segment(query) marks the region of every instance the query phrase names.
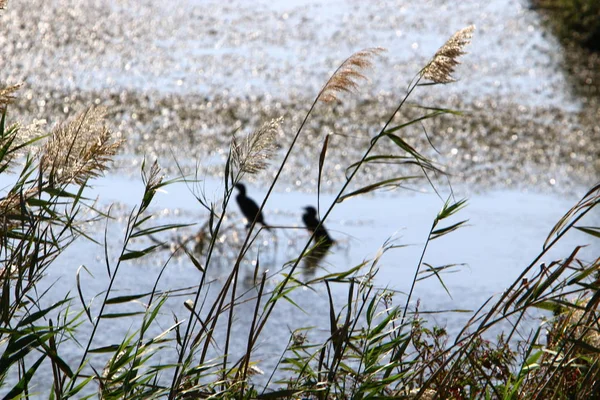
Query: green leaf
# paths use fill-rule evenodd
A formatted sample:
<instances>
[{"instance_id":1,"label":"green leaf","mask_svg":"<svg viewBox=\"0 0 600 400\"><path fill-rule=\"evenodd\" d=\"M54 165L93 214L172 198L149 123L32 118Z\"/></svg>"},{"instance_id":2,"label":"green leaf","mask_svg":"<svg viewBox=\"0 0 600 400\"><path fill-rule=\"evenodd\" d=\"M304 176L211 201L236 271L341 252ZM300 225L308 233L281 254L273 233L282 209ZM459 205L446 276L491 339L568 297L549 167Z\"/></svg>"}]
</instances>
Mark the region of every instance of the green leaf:
<instances>
[{"instance_id":1,"label":"green leaf","mask_svg":"<svg viewBox=\"0 0 600 400\"><path fill-rule=\"evenodd\" d=\"M120 261L125 261L127 260L140 258L150 253L160 246L162 246L162 244L158 244L147 247L146 249L138 251L130 251L124 254L120 257Z\"/></svg>"},{"instance_id":2,"label":"green leaf","mask_svg":"<svg viewBox=\"0 0 600 400\"><path fill-rule=\"evenodd\" d=\"M131 238L141 237L143 236L155 234L164 231L172 229L177 229L192 226L196 224L171 224L158 226L150 228L144 230L140 230L131 234Z\"/></svg>"},{"instance_id":3,"label":"green leaf","mask_svg":"<svg viewBox=\"0 0 600 400\"><path fill-rule=\"evenodd\" d=\"M368 193L372 191L384 188L395 188L399 186L401 182L413 179L419 179L419 176L408 176L404 177L394 178L375 183L364 187L354 191L350 193L339 197L336 202L340 203L349 198L362 194Z\"/></svg>"},{"instance_id":4,"label":"green leaf","mask_svg":"<svg viewBox=\"0 0 600 400\"><path fill-rule=\"evenodd\" d=\"M4 399L13 399L24 392L28 385L31 379L41 364L44 359L45 359L46 355L42 355L27 371L16 385L11 389L9 393L4 396Z\"/></svg>"},{"instance_id":5,"label":"green leaf","mask_svg":"<svg viewBox=\"0 0 600 400\"><path fill-rule=\"evenodd\" d=\"M295 397L298 394L302 392L300 390L282 389L283 390L279 390L271 392L260 394L257 397L257 399L273 400L278 399L287 399Z\"/></svg>"},{"instance_id":6,"label":"green leaf","mask_svg":"<svg viewBox=\"0 0 600 400\"><path fill-rule=\"evenodd\" d=\"M544 310L553 312L553 313L561 309L561 305L558 303L552 300L544 300L546 301L536 302L531 305L536 308Z\"/></svg>"},{"instance_id":7,"label":"green leaf","mask_svg":"<svg viewBox=\"0 0 600 400\"><path fill-rule=\"evenodd\" d=\"M405 123L392 128L390 128L383 132L383 135L387 136L391 135L391 134L411 125L418 123L422 121L436 117L443 114L452 113L457 113L450 110L442 109L433 109L435 111Z\"/></svg>"},{"instance_id":8,"label":"green leaf","mask_svg":"<svg viewBox=\"0 0 600 400\"><path fill-rule=\"evenodd\" d=\"M444 228L442 228L432 231L430 235L430 240L434 240L458 229L464 225L469 220L464 220Z\"/></svg>"},{"instance_id":9,"label":"green leaf","mask_svg":"<svg viewBox=\"0 0 600 400\"><path fill-rule=\"evenodd\" d=\"M113 319L118 318L129 317L139 315L144 315L144 312L125 312L123 313L108 313L101 315L101 318L106 319Z\"/></svg>"},{"instance_id":10,"label":"green leaf","mask_svg":"<svg viewBox=\"0 0 600 400\"><path fill-rule=\"evenodd\" d=\"M575 258L577 253L584 246L577 246L566 260L548 276L548 278L538 283L532 285L521 297L517 302L517 306L520 306L529 302L535 301L537 299L544 293L546 289L550 287L562 274L570 265Z\"/></svg>"},{"instance_id":11,"label":"green leaf","mask_svg":"<svg viewBox=\"0 0 600 400\"><path fill-rule=\"evenodd\" d=\"M451 216L455 214L466 206L467 201L466 199L462 199L456 202L451 204L449 198L445 203L442 209L438 214L436 218L436 223Z\"/></svg>"},{"instance_id":12,"label":"green leaf","mask_svg":"<svg viewBox=\"0 0 600 400\"><path fill-rule=\"evenodd\" d=\"M125 303L145 297L146 297L151 294L151 292L147 292L147 293L138 294L114 297L107 299L106 304L116 304Z\"/></svg>"},{"instance_id":13,"label":"green leaf","mask_svg":"<svg viewBox=\"0 0 600 400\"><path fill-rule=\"evenodd\" d=\"M580 227L576 226L575 228L590 235L595 237L600 238L600 228L598 227Z\"/></svg>"},{"instance_id":14,"label":"green leaf","mask_svg":"<svg viewBox=\"0 0 600 400\"><path fill-rule=\"evenodd\" d=\"M89 353L113 353L120 349L121 346L117 344L112 344L114 345L110 345L97 348L89 350Z\"/></svg>"},{"instance_id":15,"label":"green leaf","mask_svg":"<svg viewBox=\"0 0 600 400\"><path fill-rule=\"evenodd\" d=\"M43 310L38 311L31 314L22 320L17 324L17 328L23 326L28 325L39 319L44 317L48 313L54 309L65 303L70 301L72 299L64 299Z\"/></svg>"}]
</instances>

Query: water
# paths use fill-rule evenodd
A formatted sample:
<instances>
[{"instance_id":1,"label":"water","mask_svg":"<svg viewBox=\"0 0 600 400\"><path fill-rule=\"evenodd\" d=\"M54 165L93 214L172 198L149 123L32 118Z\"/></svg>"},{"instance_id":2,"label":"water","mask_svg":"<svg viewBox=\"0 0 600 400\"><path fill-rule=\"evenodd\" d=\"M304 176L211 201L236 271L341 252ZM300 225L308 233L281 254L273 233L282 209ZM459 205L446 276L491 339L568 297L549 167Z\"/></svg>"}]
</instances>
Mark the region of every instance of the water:
<instances>
[{"instance_id":1,"label":"water","mask_svg":"<svg viewBox=\"0 0 600 400\"><path fill-rule=\"evenodd\" d=\"M135 179L142 157L158 158L171 178L179 173L173 155L188 173L199 163L207 198L220 200L220 178L231 131L249 132L270 118L285 115L280 143L285 147L314 95L336 66L354 51L373 46L387 47L354 102L347 96L339 106L321 109L310 124L264 211L270 224L299 227L260 235L260 265L272 274L267 289L280 282L282 264L297 255L308 236L301 226L301 207L316 204L316 165L324 134L332 134L320 202L326 208L343 180L345 166L354 161L413 76L454 31L473 23L478 28L457 72L458 83L416 93L415 102L469 110L468 117L426 125L440 154L430 153L448 167L457 193L469 197L468 207L455 220L468 219L468 226L429 245L424 261L433 265L461 264L454 273L442 275L450 296L434 277L418 283L411 305L419 298L421 310L475 309L491 296L501 294L540 251L550 228L598 178L599 128L589 103L575 96L562 67L563 57L558 43L542 28L539 16L522 1L465 1L455 5L439 0L406 2L313 1L233 3L193 0L163 1L97 0L83 8L78 0L11 2L8 10L0 15L1 81L27 83L14 110L19 119L45 118L50 126L92 103L109 106L108 118L118 135L128 139L114 173L93 183L103 209L117 201L108 230L109 253L114 267L127 213L140 199L143 184ZM397 304L405 299L431 223L443 202L422 181L412 188L418 192L401 190L352 199L336 206L325 224L338 243L316 271L300 269L303 279L343 270L371 258L390 237L403 247L384 254L375 284L398 291ZM300 327L315 326L308 338L315 344L329 336L328 294L321 283L314 291L300 289L295 300L305 313L284 302L279 305L254 356L268 375L288 340L290 331ZM87 302L105 289L108 281L103 248L79 239L48 272L47 283L55 283L45 302L58 301L67 291L76 294L76 271L83 264L94 276L82 272L82 288ZM183 305L202 276L184 256L172 259L157 285L163 291L190 287L168 301L152 334L189 315ZM183 184L177 184L158 194L153 208L156 223L203 223L208 216ZM125 264L119 272L114 294L121 295L150 291L170 253L166 248L147 260ZM235 204L228 219L225 251L207 273L212 284L206 298L212 299L230 270L244 228ZM574 231L542 262L564 257L578 244L589 244L580 255L588 261L598 256L598 242ZM112 344L137 326L104 320L94 345ZM249 325L254 302L239 305L232 354L238 354L245 349L244 329ZM445 313L429 316L455 334L470 314ZM249 195L261 200L273 168L248 180ZM360 183L377 181L406 171L380 167L360 177ZM420 128L405 134L420 149L430 148ZM346 286L332 285L335 305L340 310L346 300ZM159 236L170 242L195 232L197 226ZM63 349L67 361L76 363L82 351L75 346ZM253 259L247 258L240 271L246 279L254 274ZM103 223L88 227L92 235L102 241ZM49 374L36 382L44 393L52 380ZM600 218L596 211L585 224L598 225ZM79 335L85 339L90 327L84 322ZM163 362L173 361L174 351L165 353ZM141 304L131 304L127 309L141 311Z\"/></svg>"},{"instance_id":2,"label":"water","mask_svg":"<svg viewBox=\"0 0 600 400\"><path fill-rule=\"evenodd\" d=\"M468 225L447 237L431 242L423 261L434 266L450 263L465 264L442 276L449 295L435 277L417 283L411 307L419 300L421 312L448 310L474 310L491 296L499 296L541 250L544 240L556 221L573 205L577 198L557 198L541 194L501 190L470 196L468 205L453 221L468 219ZM410 194L398 191L377 196L352 199L335 207L326 225L332 235L338 242L316 271L300 265L298 279L308 280L326 273L341 272L363 261L372 259L388 238L394 238L396 244L408 246L388 252L381 258L375 285L397 291L396 302L401 305L405 300L432 221L443 203L433 194ZM254 355L253 361L268 374L283 351L293 330L312 326L307 338L314 344L329 337L328 297L324 284L318 284L312 290L298 289L291 297L304 312L283 301L275 310ZM108 283L103 247L81 241L66 252L48 273L47 282L53 282L55 287L46 301L57 300L66 292L76 293L75 274L81 264L94 276L82 273L82 289L87 302L101 293ZM185 257L177 257L169 263L157 285L158 290L186 289L169 300L158 317L158 324L148 334L156 335L173 324L173 315L184 321L189 315L183 306L185 300L193 299L194 287L202 276ZM276 230L276 244L270 233L260 233L260 253L261 271L269 270L271 277L265 286L267 291L282 279L278 272L284 263L298 254L308 236L304 229L292 230ZM207 217L186 186L178 183L158 194L152 210L158 217L151 223L203 223ZM151 291L171 251L165 250L145 260L122 264L113 292L113 297ZM265 209L266 220L273 226L301 226L301 207L316 203L316 194L275 191ZM133 199L141 197L143 185L139 182L111 176L98 181L94 191L107 205L122 198L121 193L128 192ZM577 245L588 244L579 257L589 260L598 255L598 244L590 237L574 231L540 262L548 262L567 255ZM239 356L244 352L255 301L239 305L235 314L231 354ZM202 292L209 305L230 272L232 253L225 259L217 252L216 261L207 272L210 290ZM124 319L118 325L103 320L95 346L115 344L127 333L137 329L137 323ZM431 322L446 327L450 334L457 334L472 313L444 312L426 316ZM223 240L231 253L239 246L244 224L234 203L231 214L225 225L236 229L227 229ZM239 293L248 291L247 297L257 294L252 279L257 251L253 250L242 265ZM123 233L124 220L109 223L108 239L113 269ZM331 283L336 311L341 311L347 299L347 285ZM201 184L208 197L217 200L221 189L217 181L207 180ZM248 185L248 193L258 201L264 194L264 188ZM129 202L116 208L115 215L124 216L136 203ZM103 223L90 230L102 242ZM143 311L142 304L134 304L117 311ZM175 361L175 353L167 351L161 357L162 362ZM321 197L321 207L327 207L332 200L331 194ZM64 352L76 360L81 349L72 348L72 353L65 348ZM89 334L89 323L81 327L81 338ZM587 223L591 225L600 223L597 212ZM162 235L175 241L184 233ZM142 248L148 242L138 242L131 248ZM253 380L260 384L266 377L258 377ZM185 232L192 234L196 228L188 228ZM94 356L97 363L101 363L102 357Z\"/></svg>"}]
</instances>

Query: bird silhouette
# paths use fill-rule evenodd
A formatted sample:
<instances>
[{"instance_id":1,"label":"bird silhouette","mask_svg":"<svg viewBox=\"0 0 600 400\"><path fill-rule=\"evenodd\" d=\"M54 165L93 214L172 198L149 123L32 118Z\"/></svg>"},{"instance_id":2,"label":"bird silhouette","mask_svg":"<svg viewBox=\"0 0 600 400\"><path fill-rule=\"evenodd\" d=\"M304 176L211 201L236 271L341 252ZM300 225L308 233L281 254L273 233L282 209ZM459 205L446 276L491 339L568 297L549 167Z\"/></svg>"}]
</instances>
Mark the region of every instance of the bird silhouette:
<instances>
[{"instance_id":1,"label":"bird silhouette","mask_svg":"<svg viewBox=\"0 0 600 400\"><path fill-rule=\"evenodd\" d=\"M335 242L329 235L322 223L319 227L320 220L317 217L317 211L313 206L308 206L304 208L305 212L302 217L304 223L306 227L309 232L314 233L314 237L317 244L325 249L327 249L332 246Z\"/></svg>"},{"instance_id":2,"label":"bird silhouette","mask_svg":"<svg viewBox=\"0 0 600 400\"><path fill-rule=\"evenodd\" d=\"M264 218L262 212L259 212L259 207L255 201L254 201L246 195L246 186L238 182L235 186L239 192L236 198L239 207L242 213L247 220L247 228L249 228L256 217L256 222L262 224L266 229L270 231L269 226L265 223Z\"/></svg>"}]
</instances>

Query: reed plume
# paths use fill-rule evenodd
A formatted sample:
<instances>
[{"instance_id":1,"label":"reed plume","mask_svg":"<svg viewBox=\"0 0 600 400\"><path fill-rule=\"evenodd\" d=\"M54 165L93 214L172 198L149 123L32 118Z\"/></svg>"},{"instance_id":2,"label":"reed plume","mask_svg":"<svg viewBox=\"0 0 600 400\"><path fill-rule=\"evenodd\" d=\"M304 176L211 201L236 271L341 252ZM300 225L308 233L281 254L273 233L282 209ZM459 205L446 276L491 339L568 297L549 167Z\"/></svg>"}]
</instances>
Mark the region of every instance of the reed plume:
<instances>
[{"instance_id":1,"label":"reed plume","mask_svg":"<svg viewBox=\"0 0 600 400\"><path fill-rule=\"evenodd\" d=\"M15 98L14 93L19 89L21 85L19 84L10 86L0 89L0 112L4 112L7 106L13 102ZM3 5L1 0L0 1L0 10Z\"/></svg>"},{"instance_id":2,"label":"reed plume","mask_svg":"<svg viewBox=\"0 0 600 400\"><path fill-rule=\"evenodd\" d=\"M358 80L369 80L361 71L372 68L373 64L371 58L374 56L386 50L380 47L365 49L353 54L341 64L324 86L317 98L324 102L331 102L337 100L337 94L340 92L354 92L358 87Z\"/></svg>"},{"instance_id":3,"label":"reed plume","mask_svg":"<svg viewBox=\"0 0 600 400\"><path fill-rule=\"evenodd\" d=\"M121 145L122 141L112 139L112 133L104 124L105 110L101 108L90 108L65 124L59 126L52 132L51 137L42 150L41 163L43 172L47 174L49 180L53 183L62 185L72 183L83 184L90 178L99 176L103 173Z\"/></svg>"},{"instance_id":4,"label":"reed plume","mask_svg":"<svg viewBox=\"0 0 600 400\"><path fill-rule=\"evenodd\" d=\"M460 64L458 58L465 54L464 47L469 44L472 37L472 34L475 29L475 25L471 25L458 31L437 51L432 59L421 71L421 76L425 79L430 80L436 83L448 83L456 81L452 76L456 65Z\"/></svg>"},{"instance_id":5,"label":"reed plume","mask_svg":"<svg viewBox=\"0 0 600 400\"><path fill-rule=\"evenodd\" d=\"M232 144L232 159L234 164L240 172L253 174L265 169L268 165L268 160L273 157L278 147L276 141L276 137L280 129L283 118L281 117L263 124L259 129L250 134L239 143L234 137Z\"/></svg>"}]
</instances>

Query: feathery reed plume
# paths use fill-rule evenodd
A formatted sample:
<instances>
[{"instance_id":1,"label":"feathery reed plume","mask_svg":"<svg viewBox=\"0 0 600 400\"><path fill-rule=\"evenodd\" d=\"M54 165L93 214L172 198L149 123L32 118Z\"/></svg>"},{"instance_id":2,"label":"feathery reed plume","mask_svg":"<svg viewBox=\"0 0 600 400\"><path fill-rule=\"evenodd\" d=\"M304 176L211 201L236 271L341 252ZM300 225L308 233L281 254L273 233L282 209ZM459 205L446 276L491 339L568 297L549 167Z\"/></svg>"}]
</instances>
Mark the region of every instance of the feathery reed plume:
<instances>
[{"instance_id":1,"label":"feathery reed plume","mask_svg":"<svg viewBox=\"0 0 600 400\"><path fill-rule=\"evenodd\" d=\"M15 99L14 93L22 86L19 84L0 89L0 112L4 112L6 110L6 106L10 104ZM2 7L2 0L0 0L0 10Z\"/></svg>"},{"instance_id":2,"label":"feathery reed plume","mask_svg":"<svg viewBox=\"0 0 600 400\"><path fill-rule=\"evenodd\" d=\"M159 165L157 160L155 160L152 165L149 171L143 170L142 178L146 186L147 187L153 190L161 186L164 177L161 173L161 169Z\"/></svg>"},{"instance_id":3,"label":"feathery reed plume","mask_svg":"<svg viewBox=\"0 0 600 400\"><path fill-rule=\"evenodd\" d=\"M369 79L361 72L374 66L370 58L386 50L378 47L379 48L371 48L362 50L352 55L344 61L327 82L319 94L318 99L324 102L331 102L337 100L337 93L342 92L352 92L358 88L358 80L367 80Z\"/></svg>"},{"instance_id":4,"label":"feathery reed plume","mask_svg":"<svg viewBox=\"0 0 600 400\"><path fill-rule=\"evenodd\" d=\"M232 159L236 167L242 172L253 174L258 172L266 168L268 164L268 160L274 155L278 147L276 141L276 136L279 131L283 118L281 117L263 124L259 129L250 134L239 143L234 137L232 144Z\"/></svg>"},{"instance_id":5,"label":"feathery reed plume","mask_svg":"<svg viewBox=\"0 0 600 400\"><path fill-rule=\"evenodd\" d=\"M466 54L462 48L469 44L472 37L472 34L475 29L475 25L471 25L458 31L437 51L432 59L421 71L421 76L436 83L449 83L455 81L451 75L454 71L455 66L459 64L458 58L462 55Z\"/></svg>"},{"instance_id":6,"label":"feathery reed plume","mask_svg":"<svg viewBox=\"0 0 600 400\"><path fill-rule=\"evenodd\" d=\"M122 143L122 140L113 140L112 133L104 124L105 110L101 108L91 108L79 114L71 121L54 129L49 140L41 151L41 158L42 170L46 173L51 183L62 184L76 183L81 185L88 179L102 174Z\"/></svg>"}]
</instances>

